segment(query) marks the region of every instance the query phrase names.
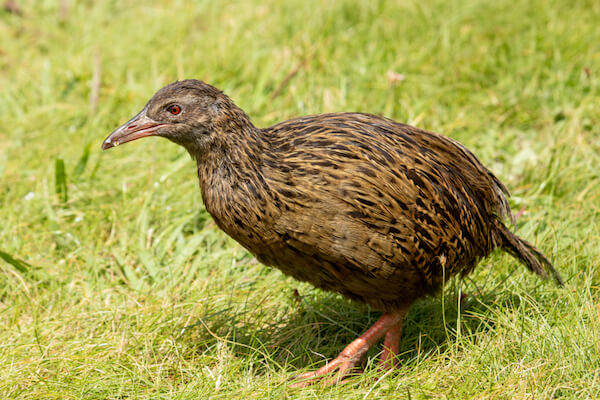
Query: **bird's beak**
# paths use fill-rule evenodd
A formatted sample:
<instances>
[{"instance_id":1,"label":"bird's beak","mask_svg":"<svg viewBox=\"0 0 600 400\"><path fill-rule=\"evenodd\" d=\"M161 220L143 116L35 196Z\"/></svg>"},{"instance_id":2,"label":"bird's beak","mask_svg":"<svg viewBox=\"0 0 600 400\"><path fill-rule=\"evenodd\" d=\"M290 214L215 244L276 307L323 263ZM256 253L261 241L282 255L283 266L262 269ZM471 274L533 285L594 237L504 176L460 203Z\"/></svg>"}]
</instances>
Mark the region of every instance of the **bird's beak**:
<instances>
[{"instance_id":1,"label":"bird's beak","mask_svg":"<svg viewBox=\"0 0 600 400\"><path fill-rule=\"evenodd\" d=\"M147 108L144 108L143 110L127 122L112 132L104 141L102 145L103 150L118 146L120 144L128 142L145 137L155 135L158 129L166 125L155 121L146 115Z\"/></svg>"}]
</instances>

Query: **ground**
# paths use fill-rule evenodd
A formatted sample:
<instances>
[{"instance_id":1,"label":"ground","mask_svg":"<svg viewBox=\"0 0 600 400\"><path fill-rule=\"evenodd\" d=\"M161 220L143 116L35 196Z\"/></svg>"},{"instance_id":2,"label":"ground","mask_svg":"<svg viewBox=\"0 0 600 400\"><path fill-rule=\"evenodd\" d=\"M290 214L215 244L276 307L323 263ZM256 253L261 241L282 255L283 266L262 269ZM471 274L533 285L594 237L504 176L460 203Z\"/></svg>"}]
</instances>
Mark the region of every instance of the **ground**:
<instances>
[{"instance_id":1,"label":"ground","mask_svg":"<svg viewBox=\"0 0 600 400\"><path fill-rule=\"evenodd\" d=\"M363 2L267 1L164 1L154 7L133 1L23 1L3 1L0 17L0 394L9 399L179 399L220 398L425 399L599 398L600 394L600 75L600 2L523 0ZM507 255L493 254L467 280L451 279L441 295L419 301L407 316L397 372L381 375L374 366L379 348L370 351L363 374L338 387L288 388L292 376L323 364L379 317L377 312L295 281L256 262L250 254L218 230L203 207L193 163L183 149L158 138L145 139L108 152L99 151L106 134L137 112L157 89L175 79L200 78L226 91L262 127L297 115L336 111L359 111L379 114L451 136L469 147L512 191L511 205L518 215L517 231L547 253L567 282L563 289L537 278Z\"/></svg>"}]
</instances>

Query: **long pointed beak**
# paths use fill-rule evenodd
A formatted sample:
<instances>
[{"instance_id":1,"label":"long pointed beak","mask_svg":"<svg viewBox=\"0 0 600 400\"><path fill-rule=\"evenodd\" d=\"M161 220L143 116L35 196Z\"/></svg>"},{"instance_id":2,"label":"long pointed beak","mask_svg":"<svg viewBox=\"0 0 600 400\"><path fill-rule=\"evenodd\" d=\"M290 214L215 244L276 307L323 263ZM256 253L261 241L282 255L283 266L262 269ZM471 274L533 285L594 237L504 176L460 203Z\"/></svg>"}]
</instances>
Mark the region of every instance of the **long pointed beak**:
<instances>
[{"instance_id":1,"label":"long pointed beak","mask_svg":"<svg viewBox=\"0 0 600 400\"><path fill-rule=\"evenodd\" d=\"M105 150L119 145L128 142L145 137L155 135L158 129L166 125L153 120L146 115L147 110L145 107L143 110L127 122L112 132L104 141L102 145L102 149Z\"/></svg>"}]
</instances>

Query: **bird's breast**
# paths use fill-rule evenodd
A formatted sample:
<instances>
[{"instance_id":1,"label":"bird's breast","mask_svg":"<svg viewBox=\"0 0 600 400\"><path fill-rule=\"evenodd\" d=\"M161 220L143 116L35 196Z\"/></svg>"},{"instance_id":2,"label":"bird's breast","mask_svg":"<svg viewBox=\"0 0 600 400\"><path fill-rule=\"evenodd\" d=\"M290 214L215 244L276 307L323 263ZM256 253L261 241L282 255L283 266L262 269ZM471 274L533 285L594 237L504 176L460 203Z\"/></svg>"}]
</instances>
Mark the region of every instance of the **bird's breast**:
<instances>
[{"instance_id":1,"label":"bird's breast","mask_svg":"<svg viewBox=\"0 0 600 400\"><path fill-rule=\"evenodd\" d=\"M273 229L274 222L280 213L267 187L260 184L262 177L241 176L230 172L223 174L209 173L204 169L199 167L198 172L203 200L206 209L220 229L226 233L262 261L274 258L270 256L280 239Z\"/></svg>"}]
</instances>

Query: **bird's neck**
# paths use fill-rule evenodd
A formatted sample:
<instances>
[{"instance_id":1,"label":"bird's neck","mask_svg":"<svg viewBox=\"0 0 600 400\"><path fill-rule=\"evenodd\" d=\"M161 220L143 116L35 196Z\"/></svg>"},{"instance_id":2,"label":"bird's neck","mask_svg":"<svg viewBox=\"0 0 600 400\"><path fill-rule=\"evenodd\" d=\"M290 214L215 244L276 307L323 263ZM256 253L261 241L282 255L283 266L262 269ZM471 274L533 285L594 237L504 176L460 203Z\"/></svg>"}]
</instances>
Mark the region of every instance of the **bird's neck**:
<instances>
[{"instance_id":1,"label":"bird's neck","mask_svg":"<svg viewBox=\"0 0 600 400\"><path fill-rule=\"evenodd\" d=\"M230 116L222 121L216 121L216 125L218 140L210 150L197 159L198 175L204 203L207 210L213 217L218 225L230 235L239 240L233 230L241 230L248 229L258 221L262 216L253 214L267 198L269 190L264 183L263 170L264 139L260 130L252 125L249 119L243 111L232 110L238 115Z\"/></svg>"},{"instance_id":2,"label":"bird's neck","mask_svg":"<svg viewBox=\"0 0 600 400\"><path fill-rule=\"evenodd\" d=\"M196 159L198 170L198 174L203 193L213 187L226 185L234 189L241 184L262 174L262 151L263 145L260 131L256 128L238 130L234 132L221 131L219 134L225 143L220 144Z\"/></svg>"},{"instance_id":3,"label":"bird's neck","mask_svg":"<svg viewBox=\"0 0 600 400\"><path fill-rule=\"evenodd\" d=\"M247 115L235 105L230 104L220 117L213 120L211 128L213 138L209 145L201 152L191 155L196 159L200 178L202 184L207 184L212 180L217 179L234 182L245 177L249 171L259 170L262 163L262 159L264 143L262 131L254 126Z\"/></svg>"}]
</instances>

